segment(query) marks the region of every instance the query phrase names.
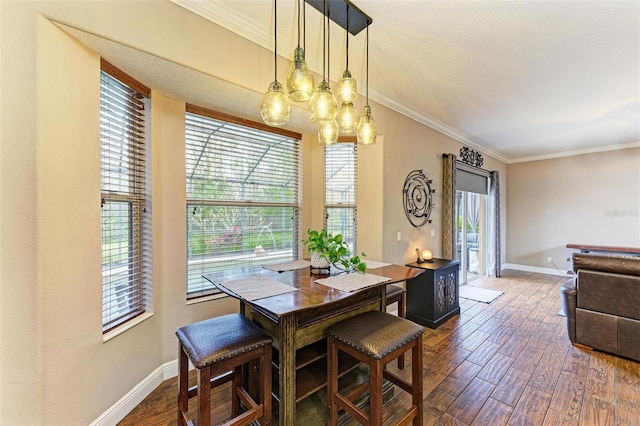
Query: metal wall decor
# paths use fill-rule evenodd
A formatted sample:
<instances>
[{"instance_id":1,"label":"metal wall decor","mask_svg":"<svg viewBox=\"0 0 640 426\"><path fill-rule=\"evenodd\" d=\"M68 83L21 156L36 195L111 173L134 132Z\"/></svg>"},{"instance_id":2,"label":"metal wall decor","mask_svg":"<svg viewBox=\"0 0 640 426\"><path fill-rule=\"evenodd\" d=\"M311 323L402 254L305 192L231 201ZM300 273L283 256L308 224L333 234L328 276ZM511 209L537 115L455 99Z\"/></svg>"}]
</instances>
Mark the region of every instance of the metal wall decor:
<instances>
[{"instance_id":1,"label":"metal wall decor","mask_svg":"<svg viewBox=\"0 0 640 426\"><path fill-rule=\"evenodd\" d=\"M467 147L460 148L460 160L465 163L475 167L481 168L483 164L483 157L479 152L472 150Z\"/></svg>"},{"instance_id":2,"label":"metal wall decor","mask_svg":"<svg viewBox=\"0 0 640 426\"><path fill-rule=\"evenodd\" d=\"M415 227L420 227L427 223L431 223L429 217L434 206L432 194L436 192L431 187L432 181L426 177L422 170L413 170L407 177L404 184L403 193L404 210L407 217L411 224Z\"/></svg>"}]
</instances>

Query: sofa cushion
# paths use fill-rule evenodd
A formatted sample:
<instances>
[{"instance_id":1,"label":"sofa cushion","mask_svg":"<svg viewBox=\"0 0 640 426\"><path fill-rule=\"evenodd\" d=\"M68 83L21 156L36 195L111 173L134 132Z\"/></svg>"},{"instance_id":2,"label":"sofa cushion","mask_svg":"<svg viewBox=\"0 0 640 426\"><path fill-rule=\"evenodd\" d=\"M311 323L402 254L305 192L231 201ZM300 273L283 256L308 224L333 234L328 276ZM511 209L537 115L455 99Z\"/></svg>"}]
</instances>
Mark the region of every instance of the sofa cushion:
<instances>
[{"instance_id":1,"label":"sofa cushion","mask_svg":"<svg viewBox=\"0 0 640 426\"><path fill-rule=\"evenodd\" d=\"M580 269L578 272L578 294L577 307L580 308L633 319L640 320L640 280L640 276L623 275L609 272L604 272Z\"/></svg>"},{"instance_id":2,"label":"sofa cushion","mask_svg":"<svg viewBox=\"0 0 640 426\"><path fill-rule=\"evenodd\" d=\"M576 311L576 341L581 344L589 346L606 352L617 353L617 342L618 338L617 327L617 319L615 316L577 308Z\"/></svg>"},{"instance_id":3,"label":"sofa cushion","mask_svg":"<svg viewBox=\"0 0 640 426\"><path fill-rule=\"evenodd\" d=\"M640 361L640 321L622 318L618 318L618 355L638 361Z\"/></svg>"},{"instance_id":4,"label":"sofa cushion","mask_svg":"<svg viewBox=\"0 0 640 426\"><path fill-rule=\"evenodd\" d=\"M613 256L589 254L574 253L572 257L573 269L575 273L581 270L590 270L640 276L640 257L626 256Z\"/></svg>"}]
</instances>

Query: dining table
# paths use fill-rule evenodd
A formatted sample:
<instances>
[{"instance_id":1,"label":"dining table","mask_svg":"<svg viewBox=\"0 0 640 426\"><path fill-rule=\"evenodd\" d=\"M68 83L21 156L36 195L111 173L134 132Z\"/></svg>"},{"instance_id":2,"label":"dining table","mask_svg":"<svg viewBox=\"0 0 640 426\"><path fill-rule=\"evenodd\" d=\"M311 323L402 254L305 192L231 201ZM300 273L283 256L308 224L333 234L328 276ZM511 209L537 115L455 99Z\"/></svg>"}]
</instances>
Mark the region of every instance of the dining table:
<instances>
[{"instance_id":1,"label":"dining table","mask_svg":"<svg viewBox=\"0 0 640 426\"><path fill-rule=\"evenodd\" d=\"M317 270L307 267L279 272L259 266L246 267L206 274L204 278L216 285L221 291L239 300L241 313L266 330L273 338L274 353L273 364L277 372L273 388L273 395L278 406L279 425L290 426L295 425L296 413L296 403L326 386L326 342L325 330L333 324L370 310L385 310L386 285L411 280L423 273L421 269L387 263L371 262L377 268L367 268L364 274L353 272L348 276L340 271ZM331 281L365 280L362 288L353 289L342 286L332 286ZM339 367L342 374L354 369L356 365L347 361ZM270 285L278 295L269 295ZM256 292L243 292L239 290L247 288ZM241 284L234 287L232 283Z\"/></svg>"}]
</instances>

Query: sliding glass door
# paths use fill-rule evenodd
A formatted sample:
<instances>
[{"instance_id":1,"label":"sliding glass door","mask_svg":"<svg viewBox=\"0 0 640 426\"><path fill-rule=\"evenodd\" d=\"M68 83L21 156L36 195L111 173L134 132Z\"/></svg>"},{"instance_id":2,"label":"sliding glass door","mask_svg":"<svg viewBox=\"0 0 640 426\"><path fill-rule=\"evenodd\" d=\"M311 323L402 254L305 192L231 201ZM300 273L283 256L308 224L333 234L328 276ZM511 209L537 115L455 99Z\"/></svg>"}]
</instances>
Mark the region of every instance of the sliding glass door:
<instances>
[{"instance_id":1,"label":"sliding glass door","mask_svg":"<svg viewBox=\"0 0 640 426\"><path fill-rule=\"evenodd\" d=\"M455 259L460 261L460 285L465 284L486 274L487 220L487 177L473 170L457 169L455 212L456 244Z\"/></svg>"}]
</instances>

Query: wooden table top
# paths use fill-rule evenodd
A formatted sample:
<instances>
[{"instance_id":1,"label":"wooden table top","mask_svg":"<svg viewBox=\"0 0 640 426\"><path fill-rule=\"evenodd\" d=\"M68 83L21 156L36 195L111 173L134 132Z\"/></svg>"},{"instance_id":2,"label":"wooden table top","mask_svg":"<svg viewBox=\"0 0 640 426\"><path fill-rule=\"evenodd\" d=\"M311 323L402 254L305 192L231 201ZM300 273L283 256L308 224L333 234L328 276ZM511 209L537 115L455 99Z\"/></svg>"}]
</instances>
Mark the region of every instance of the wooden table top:
<instances>
[{"instance_id":1,"label":"wooden table top","mask_svg":"<svg viewBox=\"0 0 640 426\"><path fill-rule=\"evenodd\" d=\"M203 277L214 284L237 279L247 278L256 275L270 278L299 289L298 291L281 294L252 301L243 300L244 302L263 310L267 311L279 318L285 315L330 304L347 298L358 292L346 292L334 289L314 282L315 280L328 277L328 274L312 274L309 268L295 270L283 272L277 272L257 266L233 269L217 273L207 274ZM401 282L415 277L425 271L421 269L397 265L390 265L374 269L367 269L366 273L387 277L391 279L378 285L383 285ZM222 291L233 297L238 296L219 286Z\"/></svg>"}]
</instances>

